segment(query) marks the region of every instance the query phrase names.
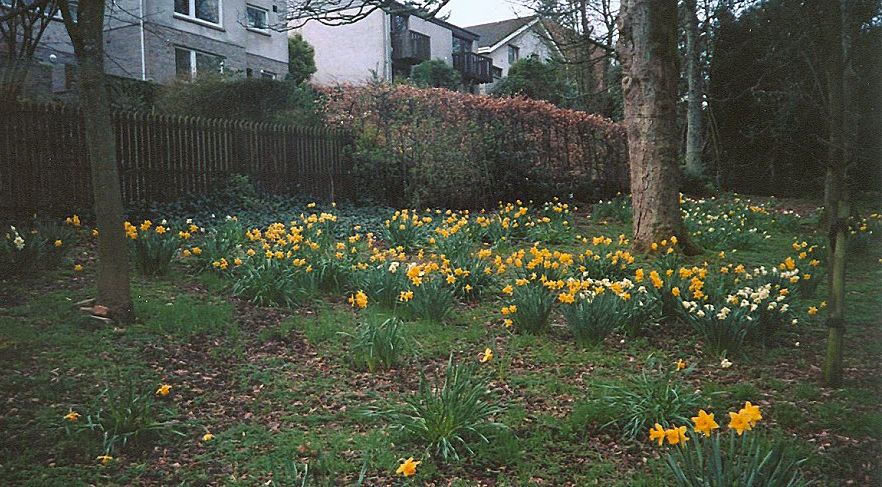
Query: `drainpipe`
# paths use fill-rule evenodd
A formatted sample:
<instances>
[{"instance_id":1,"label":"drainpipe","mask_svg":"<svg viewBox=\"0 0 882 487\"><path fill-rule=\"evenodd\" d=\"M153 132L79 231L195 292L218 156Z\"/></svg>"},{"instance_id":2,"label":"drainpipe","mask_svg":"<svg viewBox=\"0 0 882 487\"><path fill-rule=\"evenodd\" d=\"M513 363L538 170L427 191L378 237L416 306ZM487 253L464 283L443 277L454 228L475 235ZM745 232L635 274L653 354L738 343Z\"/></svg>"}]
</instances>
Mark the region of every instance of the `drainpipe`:
<instances>
[{"instance_id":1,"label":"drainpipe","mask_svg":"<svg viewBox=\"0 0 882 487\"><path fill-rule=\"evenodd\" d=\"M392 82L392 70L390 66L392 53L391 24L391 14L382 9L381 11L384 17L384 56L383 63L384 71L383 76L386 82Z\"/></svg>"},{"instance_id":2,"label":"drainpipe","mask_svg":"<svg viewBox=\"0 0 882 487\"><path fill-rule=\"evenodd\" d=\"M141 81L147 81L146 72L146 58L145 35L144 6L144 0L139 0L139 18L140 40L141 71Z\"/></svg>"}]
</instances>

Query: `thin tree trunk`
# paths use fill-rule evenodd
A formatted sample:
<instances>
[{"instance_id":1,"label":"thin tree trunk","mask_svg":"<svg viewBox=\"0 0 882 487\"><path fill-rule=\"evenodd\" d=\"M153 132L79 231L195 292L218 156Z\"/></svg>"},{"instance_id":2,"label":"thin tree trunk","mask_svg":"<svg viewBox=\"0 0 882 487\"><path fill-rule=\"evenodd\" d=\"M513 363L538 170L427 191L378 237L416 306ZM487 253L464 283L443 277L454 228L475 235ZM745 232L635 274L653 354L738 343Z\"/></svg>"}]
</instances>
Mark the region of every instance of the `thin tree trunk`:
<instances>
[{"instance_id":1,"label":"thin tree trunk","mask_svg":"<svg viewBox=\"0 0 882 487\"><path fill-rule=\"evenodd\" d=\"M624 0L621 5L618 49L623 67L623 85L625 121L628 138L634 233L633 244L636 250L645 250L654 242L676 236L685 253L694 253L700 251L689 239L682 220L679 202L679 167L677 161L679 146L676 105L679 76L677 41L677 0Z\"/></svg>"},{"instance_id":2,"label":"thin tree trunk","mask_svg":"<svg viewBox=\"0 0 882 487\"><path fill-rule=\"evenodd\" d=\"M839 41L835 43L829 65L830 137L830 148L825 189L825 210L829 234L828 253L829 268L828 285L828 299L829 313L827 323L829 331L827 350L823 370L824 382L831 387L841 386L843 377L843 345L846 323L844 311L845 307L845 280L848 227L850 208L847 180L847 169L853 158L857 124L854 108L854 93L857 80L851 51L853 35L857 28L852 17L852 1L840 0L837 18L832 25L836 34L833 38Z\"/></svg>"},{"instance_id":3,"label":"thin tree trunk","mask_svg":"<svg viewBox=\"0 0 882 487\"><path fill-rule=\"evenodd\" d=\"M685 171L692 176L701 176L704 172L704 166L702 160L703 136L703 78L700 53L700 39L699 24L696 12L697 7L696 0L686 0L686 55L688 88L687 101L687 129L685 155Z\"/></svg>"},{"instance_id":4,"label":"thin tree trunk","mask_svg":"<svg viewBox=\"0 0 882 487\"><path fill-rule=\"evenodd\" d=\"M130 292L128 248L123 226L123 209L109 96L104 70L103 34L104 0L80 0L77 23L71 22L69 5L63 0L61 7L67 29L74 45L79 73L79 95L90 162L96 218L98 227L97 304L108 308L108 316L117 321L125 323L133 321L134 313Z\"/></svg>"}]
</instances>

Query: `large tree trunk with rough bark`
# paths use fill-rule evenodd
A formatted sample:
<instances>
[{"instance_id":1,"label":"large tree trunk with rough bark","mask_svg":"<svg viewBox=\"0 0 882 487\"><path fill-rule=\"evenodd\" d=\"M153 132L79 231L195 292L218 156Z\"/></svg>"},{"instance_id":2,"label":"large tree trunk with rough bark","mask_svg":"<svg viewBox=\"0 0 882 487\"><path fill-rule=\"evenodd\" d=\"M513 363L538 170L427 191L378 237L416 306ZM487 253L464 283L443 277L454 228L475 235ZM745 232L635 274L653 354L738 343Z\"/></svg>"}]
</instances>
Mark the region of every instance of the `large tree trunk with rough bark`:
<instances>
[{"instance_id":1,"label":"large tree trunk with rough bark","mask_svg":"<svg viewBox=\"0 0 882 487\"><path fill-rule=\"evenodd\" d=\"M704 169L702 159L703 137L703 76L701 67L699 23L696 12L697 7L696 0L685 0L686 30L686 72L688 85L687 100L687 128L685 154L685 170L690 176L698 177L703 175Z\"/></svg>"},{"instance_id":2,"label":"large tree trunk with rough bark","mask_svg":"<svg viewBox=\"0 0 882 487\"><path fill-rule=\"evenodd\" d=\"M78 68L79 95L90 162L94 202L98 231L97 293L96 305L107 307L108 316L117 321L125 323L133 321L134 315L130 292L128 247L123 227L123 210L109 95L104 70L103 33L104 11L104 0L79 0L78 22L72 23L68 1L62 0L60 7L75 50Z\"/></svg>"},{"instance_id":3,"label":"large tree trunk with rough bark","mask_svg":"<svg viewBox=\"0 0 882 487\"><path fill-rule=\"evenodd\" d=\"M620 12L620 35L617 47L623 68L624 114L628 140L633 213L633 244L636 250L645 250L654 242L676 236L684 252L694 253L699 250L691 242L683 224L679 202L679 168L677 160L679 151L676 104L679 75L677 44L678 17L676 0L622 0Z\"/></svg>"}]
</instances>

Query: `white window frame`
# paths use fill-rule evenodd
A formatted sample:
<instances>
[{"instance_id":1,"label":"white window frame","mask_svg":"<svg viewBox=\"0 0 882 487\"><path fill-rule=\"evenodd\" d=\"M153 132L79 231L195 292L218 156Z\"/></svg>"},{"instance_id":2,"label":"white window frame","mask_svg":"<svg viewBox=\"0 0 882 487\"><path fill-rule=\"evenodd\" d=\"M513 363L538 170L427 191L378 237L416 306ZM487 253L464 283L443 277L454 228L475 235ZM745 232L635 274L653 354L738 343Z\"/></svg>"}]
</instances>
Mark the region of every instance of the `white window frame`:
<instances>
[{"instance_id":1,"label":"white window frame","mask_svg":"<svg viewBox=\"0 0 882 487\"><path fill-rule=\"evenodd\" d=\"M261 69L260 71L260 75L262 79L270 79L275 80L279 77L278 76L275 72L272 72L267 70Z\"/></svg>"},{"instance_id":2,"label":"white window frame","mask_svg":"<svg viewBox=\"0 0 882 487\"><path fill-rule=\"evenodd\" d=\"M196 17L196 0L188 0L188 14L181 13L173 10L173 17L193 22L216 28L223 28L223 0L217 0L218 6L218 23Z\"/></svg>"},{"instance_id":3,"label":"white window frame","mask_svg":"<svg viewBox=\"0 0 882 487\"><path fill-rule=\"evenodd\" d=\"M190 62L190 77L188 81L192 81L196 79L198 75L196 56L200 54L217 58L220 60L220 73L225 72L225 58L222 56L186 47L182 46L174 46L175 54L175 62L177 63L177 51L185 51L189 52ZM177 72L177 65L176 66L176 74Z\"/></svg>"},{"instance_id":4,"label":"white window frame","mask_svg":"<svg viewBox=\"0 0 882 487\"><path fill-rule=\"evenodd\" d=\"M265 8L250 4L246 4L246 11L245 20L246 28L249 30L261 33L268 33L270 29L269 25L269 10ZM266 27L262 28L249 25L249 21L248 10L252 9L263 13Z\"/></svg>"}]
</instances>

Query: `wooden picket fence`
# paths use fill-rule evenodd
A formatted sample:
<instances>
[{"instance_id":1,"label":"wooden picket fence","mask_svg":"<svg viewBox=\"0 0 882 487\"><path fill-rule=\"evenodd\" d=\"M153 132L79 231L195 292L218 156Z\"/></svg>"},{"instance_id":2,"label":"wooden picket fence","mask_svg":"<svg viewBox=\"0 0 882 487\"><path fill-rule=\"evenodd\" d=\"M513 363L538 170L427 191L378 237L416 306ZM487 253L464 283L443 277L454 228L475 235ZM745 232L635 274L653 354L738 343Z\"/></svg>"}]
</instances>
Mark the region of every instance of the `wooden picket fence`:
<instances>
[{"instance_id":1,"label":"wooden picket fence","mask_svg":"<svg viewBox=\"0 0 882 487\"><path fill-rule=\"evenodd\" d=\"M124 205L131 208L149 203L172 201L188 195L208 193L234 174L248 175L262 190L273 193L295 193L325 200L352 196L351 163L347 156L350 138L345 132L328 129L307 128L288 125L120 111L112 113ZM3 102L0 106L0 215L57 212L91 208L92 196L90 170L81 113L77 108L63 105Z\"/></svg>"}]
</instances>

